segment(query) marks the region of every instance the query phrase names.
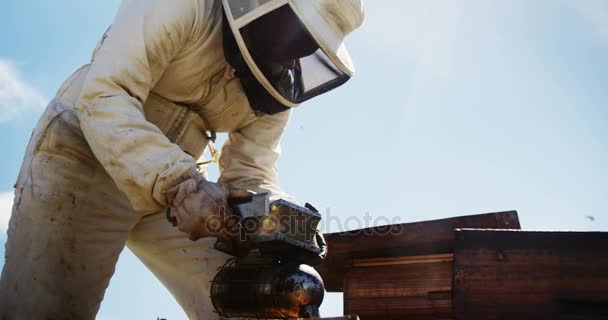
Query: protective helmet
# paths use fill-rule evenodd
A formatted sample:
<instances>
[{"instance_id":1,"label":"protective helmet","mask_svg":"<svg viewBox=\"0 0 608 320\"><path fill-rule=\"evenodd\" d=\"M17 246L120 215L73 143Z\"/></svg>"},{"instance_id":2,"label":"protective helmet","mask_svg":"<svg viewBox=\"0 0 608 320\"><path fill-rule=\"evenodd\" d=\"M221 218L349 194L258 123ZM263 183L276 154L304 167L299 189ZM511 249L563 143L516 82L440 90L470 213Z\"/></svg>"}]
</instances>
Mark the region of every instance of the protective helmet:
<instances>
[{"instance_id":1,"label":"protective helmet","mask_svg":"<svg viewBox=\"0 0 608 320\"><path fill-rule=\"evenodd\" d=\"M343 84L353 76L355 69L353 63L344 43L345 37L362 24L364 17L364 11L360 0L222 0L226 18L241 55L255 78L272 97L286 107L294 107L305 101L335 88ZM262 66L262 62L252 54L250 46L243 32L248 25L274 11L287 7L293 12L310 37L315 41L319 48L312 54L304 57L298 57L289 68L281 70L281 75L277 77L276 72Z\"/></svg>"}]
</instances>

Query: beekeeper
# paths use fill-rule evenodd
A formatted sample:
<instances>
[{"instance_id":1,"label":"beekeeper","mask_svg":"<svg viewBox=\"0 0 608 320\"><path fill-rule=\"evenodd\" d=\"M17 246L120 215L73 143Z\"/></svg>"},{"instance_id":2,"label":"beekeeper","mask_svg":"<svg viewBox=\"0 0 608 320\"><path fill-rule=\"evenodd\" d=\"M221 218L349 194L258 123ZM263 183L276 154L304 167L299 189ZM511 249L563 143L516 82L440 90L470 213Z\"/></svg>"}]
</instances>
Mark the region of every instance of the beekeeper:
<instances>
[{"instance_id":1,"label":"beekeeper","mask_svg":"<svg viewBox=\"0 0 608 320\"><path fill-rule=\"evenodd\" d=\"M124 0L113 23L95 49L91 62L70 75L45 111L32 135L18 179L6 247L6 259L0 283L0 319L94 319L123 248L126 244L170 291L191 319L216 319L209 298L210 280L229 257L211 248L218 234L205 227L205 221L218 213L228 199L244 190L271 193L274 198L287 198L279 189L276 165L280 153L279 144L292 108L305 101L342 85L353 75L354 68L344 44L345 37L363 23L363 8L358 0ZM197 161L215 138L216 131L230 133L219 158L221 177L217 183L208 181L205 174L197 169ZM178 229L167 223L164 212L169 206L177 217Z\"/></svg>"}]
</instances>

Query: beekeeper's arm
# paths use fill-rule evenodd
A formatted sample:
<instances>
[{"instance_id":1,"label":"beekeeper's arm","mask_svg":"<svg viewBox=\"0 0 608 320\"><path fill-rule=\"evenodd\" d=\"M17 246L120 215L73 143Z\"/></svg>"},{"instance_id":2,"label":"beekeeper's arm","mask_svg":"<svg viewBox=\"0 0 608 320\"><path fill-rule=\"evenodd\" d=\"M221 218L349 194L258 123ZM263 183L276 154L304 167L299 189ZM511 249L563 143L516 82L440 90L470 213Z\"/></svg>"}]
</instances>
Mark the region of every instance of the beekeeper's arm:
<instances>
[{"instance_id":1,"label":"beekeeper's arm","mask_svg":"<svg viewBox=\"0 0 608 320\"><path fill-rule=\"evenodd\" d=\"M126 196L137 212L156 212L168 205L165 193L178 177L195 167L195 160L166 138L159 128L145 119L142 105L168 65L187 47L187 41L198 19L195 1L189 0L162 1L158 0L125 0L122 4L110 30L106 34L94 57L79 100L75 108L83 133L93 152L119 188Z\"/></svg>"},{"instance_id":2,"label":"beekeeper's arm","mask_svg":"<svg viewBox=\"0 0 608 320\"><path fill-rule=\"evenodd\" d=\"M224 146L220 160L220 166L221 172L220 183L260 193L270 192L272 200L281 199L295 201L292 197L284 193L279 186L277 164L280 153L280 142L289 119L290 111L286 111L272 116L261 116L251 124L234 132L230 133L229 138Z\"/></svg>"}]
</instances>

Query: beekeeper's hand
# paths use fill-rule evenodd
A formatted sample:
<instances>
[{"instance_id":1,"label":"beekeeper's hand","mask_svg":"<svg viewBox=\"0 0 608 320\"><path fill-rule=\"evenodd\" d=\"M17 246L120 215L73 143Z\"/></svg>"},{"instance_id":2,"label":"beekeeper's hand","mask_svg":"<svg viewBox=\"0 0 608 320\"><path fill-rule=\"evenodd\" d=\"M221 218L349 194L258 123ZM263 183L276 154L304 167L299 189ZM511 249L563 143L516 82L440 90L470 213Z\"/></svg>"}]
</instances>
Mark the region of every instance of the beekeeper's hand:
<instances>
[{"instance_id":1,"label":"beekeeper's hand","mask_svg":"<svg viewBox=\"0 0 608 320\"><path fill-rule=\"evenodd\" d=\"M234 230L228 230L227 225L228 220L232 214L231 208L229 206L229 200L238 200L252 196L249 192L243 190L230 188L221 184L212 182L205 179L203 175L193 168L175 182L173 187L167 193L167 199L170 204L171 215L175 216L177 228L181 231L187 233L192 241L207 237L214 237L224 239L229 239Z\"/></svg>"}]
</instances>

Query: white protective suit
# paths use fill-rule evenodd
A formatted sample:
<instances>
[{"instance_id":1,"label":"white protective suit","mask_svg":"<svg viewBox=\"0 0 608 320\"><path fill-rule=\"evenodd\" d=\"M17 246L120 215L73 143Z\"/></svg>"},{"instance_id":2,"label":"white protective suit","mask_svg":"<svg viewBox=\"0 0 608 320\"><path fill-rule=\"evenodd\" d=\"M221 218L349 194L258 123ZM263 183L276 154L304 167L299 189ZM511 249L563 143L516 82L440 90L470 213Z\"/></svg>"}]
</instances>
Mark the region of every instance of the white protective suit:
<instances>
[{"instance_id":1,"label":"white protective suit","mask_svg":"<svg viewBox=\"0 0 608 320\"><path fill-rule=\"evenodd\" d=\"M275 198L282 196L278 186L276 164L279 153L279 144L290 112L269 116L256 116L250 107L235 72L225 61L222 48L222 1L210 0L124 0L112 25L95 51L91 63L77 70L63 85L44 113L32 135L16 186L15 201L10 222L6 247L6 260L0 284L0 319L94 319L112 275L119 255L126 244L172 293L191 319L216 319L208 296L210 282L218 269L229 257L212 249L215 238L193 242L166 221L163 210L168 206L165 192L177 178L193 167L207 146L209 131L229 132L229 141L224 145L220 163L222 183L259 192L271 192Z\"/></svg>"}]
</instances>

